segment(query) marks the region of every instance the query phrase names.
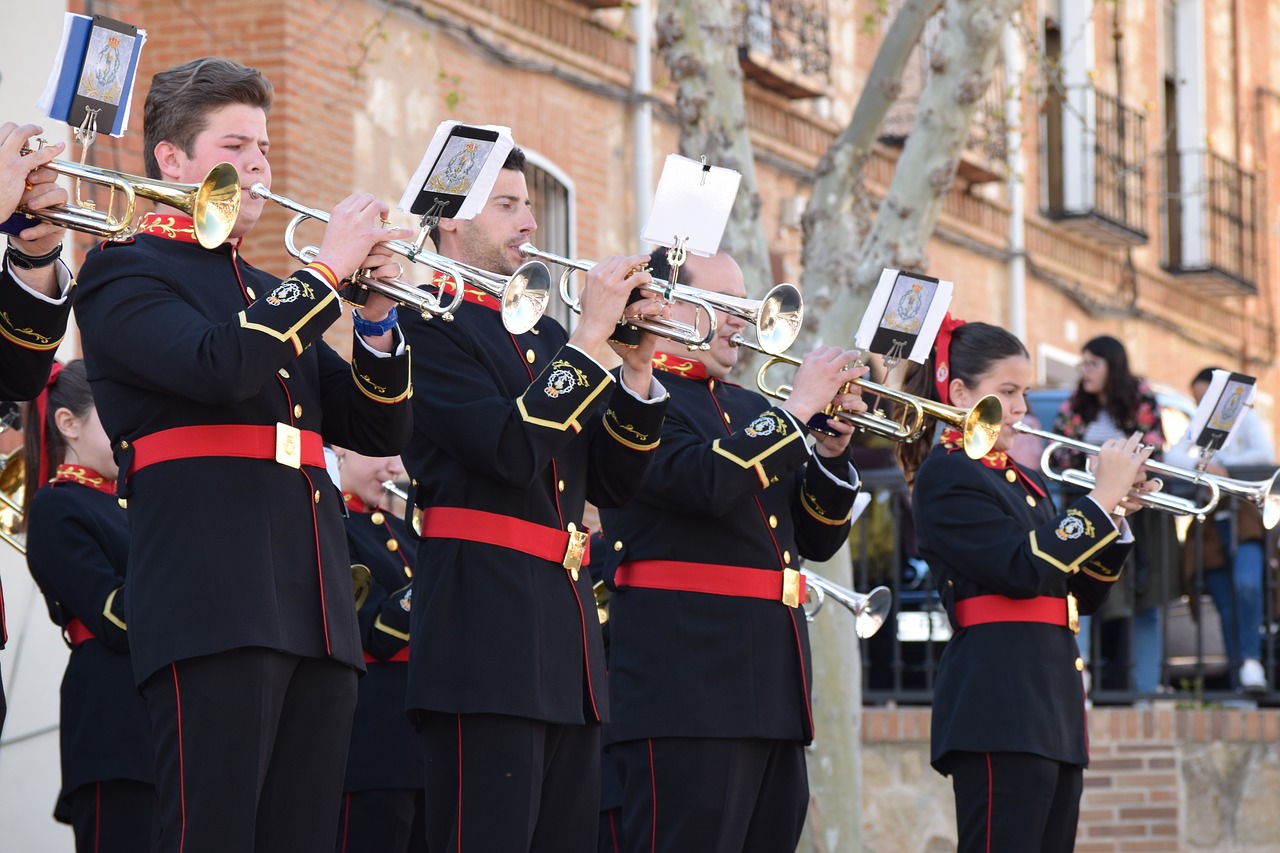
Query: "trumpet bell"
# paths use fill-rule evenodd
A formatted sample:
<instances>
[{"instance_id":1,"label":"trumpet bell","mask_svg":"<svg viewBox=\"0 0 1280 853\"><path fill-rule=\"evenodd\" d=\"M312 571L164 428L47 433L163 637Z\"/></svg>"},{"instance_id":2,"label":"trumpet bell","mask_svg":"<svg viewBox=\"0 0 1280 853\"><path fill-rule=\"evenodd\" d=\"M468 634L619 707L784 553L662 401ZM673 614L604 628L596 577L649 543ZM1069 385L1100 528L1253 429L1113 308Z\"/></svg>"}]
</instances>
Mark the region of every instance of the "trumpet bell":
<instances>
[{"instance_id":1,"label":"trumpet bell","mask_svg":"<svg viewBox=\"0 0 1280 853\"><path fill-rule=\"evenodd\" d=\"M981 459L994 448L1003 424L1003 407L997 396L989 395L982 398L964 417L961 426L963 448L967 456L972 459Z\"/></svg>"},{"instance_id":2,"label":"trumpet bell","mask_svg":"<svg viewBox=\"0 0 1280 853\"><path fill-rule=\"evenodd\" d=\"M755 319L758 341L762 350L769 355L778 355L787 350L798 336L803 320L803 302L799 289L788 283L781 283L772 288L761 301Z\"/></svg>"},{"instance_id":3,"label":"trumpet bell","mask_svg":"<svg viewBox=\"0 0 1280 853\"><path fill-rule=\"evenodd\" d=\"M538 261L531 261L518 268L501 291L501 315L504 326L511 334L517 335L529 332L544 314L550 291L550 273L546 265Z\"/></svg>"},{"instance_id":4,"label":"trumpet bell","mask_svg":"<svg viewBox=\"0 0 1280 853\"><path fill-rule=\"evenodd\" d=\"M858 637L862 639L869 638L879 631L887 619L892 605L892 593L886 586L879 586L870 591L855 618L855 631Z\"/></svg>"},{"instance_id":5,"label":"trumpet bell","mask_svg":"<svg viewBox=\"0 0 1280 853\"><path fill-rule=\"evenodd\" d=\"M1262 501L1262 511L1265 529L1270 530L1275 528L1280 521L1280 469L1269 480Z\"/></svg>"},{"instance_id":6,"label":"trumpet bell","mask_svg":"<svg viewBox=\"0 0 1280 853\"><path fill-rule=\"evenodd\" d=\"M192 199L187 203L185 196L165 203L191 212L197 239L204 248L216 248L228 239L237 220L241 201L241 192L238 172L232 164L224 162L213 167L203 181L190 194ZM148 196L148 187L138 189L139 194L157 200L155 196ZM166 185L166 191L171 187L180 187L184 185Z\"/></svg>"},{"instance_id":7,"label":"trumpet bell","mask_svg":"<svg viewBox=\"0 0 1280 853\"><path fill-rule=\"evenodd\" d=\"M847 608L855 616L855 633L861 639L866 639L876 634L886 621L892 605L892 593L886 586L879 586L864 594L855 592L839 585L816 573L802 568L802 573L806 579L806 586L812 597L812 603L806 602L804 609L806 621L812 621L829 596Z\"/></svg>"}]
</instances>

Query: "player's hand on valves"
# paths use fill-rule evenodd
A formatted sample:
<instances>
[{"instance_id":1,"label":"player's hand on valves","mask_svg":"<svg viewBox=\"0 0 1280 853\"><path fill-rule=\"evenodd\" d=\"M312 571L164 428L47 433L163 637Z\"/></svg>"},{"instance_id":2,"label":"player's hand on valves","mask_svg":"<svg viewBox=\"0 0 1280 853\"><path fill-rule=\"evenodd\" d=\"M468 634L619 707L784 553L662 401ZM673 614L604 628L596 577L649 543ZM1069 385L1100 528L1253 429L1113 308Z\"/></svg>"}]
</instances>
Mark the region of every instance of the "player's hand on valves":
<instances>
[{"instance_id":1,"label":"player's hand on valves","mask_svg":"<svg viewBox=\"0 0 1280 853\"><path fill-rule=\"evenodd\" d=\"M68 191L56 182L57 174L50 169L40 168L30 172L19 205L30 211L46 210L69 203ZM44 255L53 250L62 242L66 228L55 223L33 220L30 227L26 228L17 235L10 238L14 248L27 255L34 256Z\"/></svg>"},{"instance_id":2,"label":"player's hand on valves","mask_svg":"<svg viewBox=\"0 0 1280 853\"><path fill-rule=\"evenodd\" d=\"M611 256L602 260L586 273L579 297L581 304L581 318L569 341L600 361L606 361L609 350L608 340L628 310L633 314L638 311L644 316L649 316L659 309L651 300L641 300L633 306L628 305L633 290L651 282L652 277L644 267L650 257L646 253L629 256Z\"/></svg>"},{"instance_id":3,"label":"player's hand on valves","mask_svg":"<svg viewBox=\"0 0 1280 853\"><path fill-rule=\"evenodd\" d=\"M23 200L29 181L29 175L35 170L55 159L66 147L63 142L22 153L24 148L32 137L42 132L42 128L33 124L18 125L12 122L6 122L0 126L0 220L8 219Z\"/></svg>"},{"instance_id":4,"label":"player's hand on valves","mask_svg":"<svg viewBox=\"0 0 1280 853\"><path fill-rule=\"evenodd\" d=\"M856 427L846 419L837 417L828 417L825 422L828 428L838 434L833 436L814 431L815 451L820 456L835 457L844 454ZM832 401L838 411L853 415L865 413L868 409L866 402L862 399L860 387L847 383ZM861 365L845 373L852 378L859 378L869 371L868 367Z\"/></svg>"},{"instance_id":5,"label":"player's hand on valves","mask_svg":"<svg viewBox=\"0 0 1280 853\"><path fill-rule=\"evenodd\" d=\"M804 357L796 372L791 393L781 406L803 423L819 412L824 410L834 401L850 412L866 411L866 406L861 400L859 387L849 384L867 373L867 367L854 367L860 352L828 346L819 346Z\"/></svg>"},{"instance_id":6,"label":"player's hand on valves","mask_svg":"<svg viewBox=\"0 0 1280 853\"><path fill-rule=\"evenodd\" d=\"M1144 466L1153 451L1153 446L1143 445L1141 433L1136 432L1124 439L1110 439L1101 444L1092 472L1096 483L1090 495L1104 508L1118 516L1123 516L1141 508L1136 495L1158 490L1160 486L1159 480L1146 480Z\"/></svg>"},{"instance_id":7,"label":"player's hand on valves","mask_svg":"<svg viewBox=\"0 0 1280 853\"><path fill-rule=\"evenodd\" d=\"M409 229L386 227L387 205L369 194L357 193L346 197L333 208L315 261L326 264L340 280L348 278L371 262L394 275L396 269L390 265L388 249L376 245L384 241L410 239L413 235Z\"/></svg>"}]
</instances>

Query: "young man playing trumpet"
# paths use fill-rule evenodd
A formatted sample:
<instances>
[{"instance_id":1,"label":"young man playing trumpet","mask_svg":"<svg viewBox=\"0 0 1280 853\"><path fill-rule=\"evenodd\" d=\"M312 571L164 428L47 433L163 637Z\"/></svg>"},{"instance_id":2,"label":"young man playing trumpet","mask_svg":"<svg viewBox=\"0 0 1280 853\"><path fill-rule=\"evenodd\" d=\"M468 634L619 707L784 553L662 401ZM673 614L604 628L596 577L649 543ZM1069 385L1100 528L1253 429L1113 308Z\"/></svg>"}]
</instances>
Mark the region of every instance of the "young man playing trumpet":
<instances>
[{"instance_id":1,"label":"young man playing trumpet","mask_svg":"<svg viewBox=\"0 0 1280 853\"><path fill-rule=\"evenodd\" d=\"M408 698L425 750L428 848L436 853L458 850L580 852L594 851L599 797L600 725L608 713L602 642L584 550L583 501L612 506L629 498L646 476L666 408L664 387L652 378L652 338L622 353L623 365L612 375L600 364L614 356L607 342L622 314L662 314L663 305L647 298L627 306L630 290L648 281L640 256L604 259L585 278L581 318L572 335L545 315L529 334L513 335L504 330L496 297L470 286L453 322L406 320L404 329L415 351L415 380L430 391L414 397L414 437L403 458L414 481L422 535L413 576ZM440 220L437 244L442 255L507 277L522 263L517 246L536 232L519 149L512 150L481 212L473 220Z\"/></svg>"},{"instance_id":2,"label":"young man playing trumpet","mask_svg":"<svg viewBox=\"0 0 1280 853\"><path fill-rule=\"evenodd\" d=\"M803 746L814 738L810 707L812 674L799 568L802 557L825 559L846 543L859 480L848 453L852 425L827 418L832 435L816 434L810 449L803 425L833 402L850 413L867 409L857 390L843 391L858 353L822 345L803 359L787 401L773 405L761 395L723 380L739 357L731 337L744 331L745 321L720 312L717 333L708 350L691 352L674 342L660 341L654 362L671 394L671 405L649 479L630 504L601 510L609 576L617 590L610 600L610 741L623 773L622 837L627 851L779 851L796 849L809 800ZM738 297L745 296L741 270L722 252L710 258L689 256L681 271L686 285ZM657 251L650 266L656 278L668 278L665 250ZM673 307L674 320L692 321L691 306Z\"/></svg>"},{"instance_id":3,"label":"young man playing trumpet","mask_svg":"<svg viewBox=\"0 0 1280 853\"><path fill-rule=\"evenodd\" d=\"M93 393L120 467L119 492L129 499L132 551L125 600L133 668L152 718L164 853L332 849L362 652L342 518L343 500L325 470L323 439L372 455L397 454L410 435L409 360L390 301L373 294L356 315L352 364L341 359L320 337L342 312L334 286L360 268L393 275L398 269L378 243L409 234L380 224L389 208L367 195L351 195L334 208L316 260L282 281L245 263L238 248L264 206L245 190L230 242L205 250L195 240L190 215L161 205L130 242L105 244L89 254L82 271L78 314ZM236 166L242 187L271 181L266 123L273 88L258 71L225 59L205 58L156 74L145 105L144 148L149 178L196 183L220 160Z\"/></svg>"}]
</instances>

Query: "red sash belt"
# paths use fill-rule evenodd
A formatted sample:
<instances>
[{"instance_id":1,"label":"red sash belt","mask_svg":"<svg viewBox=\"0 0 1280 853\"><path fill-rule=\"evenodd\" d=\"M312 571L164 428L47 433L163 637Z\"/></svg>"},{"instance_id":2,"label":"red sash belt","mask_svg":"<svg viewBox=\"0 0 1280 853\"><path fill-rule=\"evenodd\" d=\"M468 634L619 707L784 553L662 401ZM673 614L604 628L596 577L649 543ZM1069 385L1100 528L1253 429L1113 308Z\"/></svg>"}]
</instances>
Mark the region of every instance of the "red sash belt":
<instances>
[{"instance_id":1,"label":"red sash belt","mask_svg":"<svg viewBox=\"0 0 1280 853\"><path fill-rule=\"evenodd\" d=\"M384 659L375 658L366 651L364 654L364 660L366 664L386 663L395 662L403 662L407 663L409 660L409 647L405 646L390 658Z\"/></svg>"},{"instance_id":2,"label":"red sash belt","mask_svg":"<svg viewBox=\"0 0 1280 853\"><path fill-rule=\"evenodd\" d=\"M576 574L581 565L589 560L589 541L584 531L566 531L495 513L454 507L430 507L423 512L421 535L425 538L448 538L499 546L562 565Z\"/></svg>"},{"instance_id":3,"label":"red sash belt","mask_svg":"<svg viewBox=\"0 0 1280 853\"><path fill-rule=\"evenodd\" d=\"M316 432L298 430L287 425L247 425L220 424L170 428L137 439L132 442L134 453L129 474L157 463L182 459L216 456L274 460L297 467L282 457L281 430L290 431L296 440L292 455L302 466L325 468L322 437Z\"/></svg>"},{"instance_id":4,"label":"red sash belt","mask_svg":"<svg viewBox=\"0 0 1280 853\"><path fill-rule=\"evenodd\" d=\"M84 643L95 638L95 636L80 619L73 619L64 627L73 648L77 648Z\"/></svg>"},{"instance_id":5,"label":"red sash belt","mask_svg":"<svg viewBox=\"0 0 1280 853\"><path fill-rule=\"evenodd\" d=\"M737 597L746 597L781 602L793 607L804 601L806 586L804 575L792 569L781 571L725 565L659 560L639 560L620 564L615 572L614 581L616 586L703 593Z\"/></svg>"},{"instance_id":6,"label":"red sash belt","mask_svg":"<svg viewBox=\"0 0 1280 853\"><path fill-rule=\"evenodd\" d=\"M1027 599L1014 599L999 595L984 595L956 601L955 605L956 619L961 629L977 625L1002 622L1035 622L1067 627L1078 631L1078 616L1074 596L1063 598L1044 596Z\"/></svg>"}]
</instances>

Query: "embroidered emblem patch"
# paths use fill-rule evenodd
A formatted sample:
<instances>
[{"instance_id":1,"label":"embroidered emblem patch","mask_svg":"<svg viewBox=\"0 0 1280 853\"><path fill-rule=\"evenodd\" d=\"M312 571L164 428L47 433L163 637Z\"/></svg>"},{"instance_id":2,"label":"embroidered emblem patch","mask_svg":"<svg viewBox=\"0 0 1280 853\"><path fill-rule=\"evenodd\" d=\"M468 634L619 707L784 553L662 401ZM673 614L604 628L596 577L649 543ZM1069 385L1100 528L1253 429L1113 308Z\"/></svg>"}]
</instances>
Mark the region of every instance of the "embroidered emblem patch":
<instances>
[{"instance_id":1,"label":"embroidered emblem patch","mask_svg":"<svg viewBox=\"0 0 1280 853\"><path fill-rule=\"evenodd\" d=\"M780 431L785 431L777 417L771 414L764 414L752 421L744 430L745 434L753 438L758 437L766 437Z\"/></svg>"},{"instance_id":2,"label":"embroidered emblem patch","mask_svg":"<svg viewBox=\"0 0 1280 853\"><path fill-rule=\"evenodd\" d=\"M551 398L557 398L562 394L567 394L575 388L577 383L572 372L565 369L556 369L549 374L544 393Z\"/></svg>"},{"instance_id":3,"label":"embroidered emblem patch","mask_svg":"<svg viewBox=\"0 0 1280 853\"><path fill-rule=\"evenodd\" d=\"M301 295L301 288L299 284L296 280L291 279L281 283L266 297L266 301L273 306L278 306L284 303L290 303L296 301Z\"/></svg>"},{"instance_id":4,"label":"embroidered emblem patch","mask_svg":"<svg viewBox=\"0 0 1280 853\"><path fill-rule=\"evenodd\" d=\"M401 608L406 612L410 612L411 606L412 589L409 589L402 598L399 603Z\"/></svg>"},{"instance_id":5,"label":"embroidered emblem patch","mask_svg":"<svg viewBox=\"0 0 1280 853\"><path fill-rule=\"evenodd\" d=\"M1069 509L1055 531L1055 535L1062 541L1079 538L1084 535L1094 539L1094 529L1092 524L1079 510Z\"/></svg>"},{"instance_id":6,"label":"embroidered emblem patch","mask_svg":"<svg viewBox=\"0 0 1280 853\"><path fill-rule=\"evenodd\" d=\"M944 383L947 381L949 374L949 368L947 362L942 362L937 366L936 375L936 379L937 383Z\"/></svg>"}]
</instances>

